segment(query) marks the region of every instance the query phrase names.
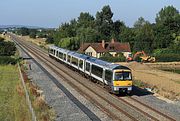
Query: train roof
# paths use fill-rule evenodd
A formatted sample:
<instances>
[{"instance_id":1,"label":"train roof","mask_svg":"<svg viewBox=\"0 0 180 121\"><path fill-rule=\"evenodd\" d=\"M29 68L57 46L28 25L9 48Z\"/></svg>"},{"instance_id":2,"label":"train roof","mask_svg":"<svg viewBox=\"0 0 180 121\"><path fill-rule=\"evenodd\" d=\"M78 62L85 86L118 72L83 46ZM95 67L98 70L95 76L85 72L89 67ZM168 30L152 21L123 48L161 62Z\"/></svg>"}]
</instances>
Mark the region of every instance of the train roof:
<instances>
[{"instance_id":1,"label":"train roof","mask_svg":"<svg viewBox=\"0 0 180 121\"><path fill-rule=\"evenodd\" d=\"M101 60L97 58L93 57L83 54L77 53L78 52L68 50L61 48L58 47L53 45L54 46L51 46L49 47L57 50L60 50L61 52L65 52L73 56L83 59L85 59L90 62L101 66L106 67L106 68L111 70L118 69L125 69L130 70L128 67L117 64L113 64L106 61Z\"/></svg>"},{"instance_id":2,"label":"train roof","mask_svg":"<svg viewBox=\"0 0 180 121\"><path fill-rule=\"evenodd\" d=\"M76 57L83 59L87 59L91 57L90 56L83 54L78 53L73 51L71 51L67 54L69 54Z\"/></svg>"},{"instance_id":3,"label":"train roof","mask_svg":"<svg viewBox=\"0 0 180 121\"><path fill-rule=\"evenodd\" d=\"M111 70L118 69L125 69L130 70L128 67L117 64L113 64L109 62L105 61L92 57L91 57L87 60L95 64L97 64L101 66L105 67Z\"/></svg>"}]
</instances>

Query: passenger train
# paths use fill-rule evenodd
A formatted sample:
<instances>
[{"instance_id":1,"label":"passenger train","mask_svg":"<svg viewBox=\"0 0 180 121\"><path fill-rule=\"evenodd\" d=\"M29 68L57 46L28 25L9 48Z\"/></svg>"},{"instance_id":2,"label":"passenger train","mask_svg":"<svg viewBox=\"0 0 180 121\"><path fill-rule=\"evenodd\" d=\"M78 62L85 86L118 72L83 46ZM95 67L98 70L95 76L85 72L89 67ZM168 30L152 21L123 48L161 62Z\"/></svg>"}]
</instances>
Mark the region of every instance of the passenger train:
<instances>
[{"instance_id":1,"label":"passenger train","mask_svg":"<svg viewBox=\"0 0 180 121\"><path fill-rule=\"evenodd\" d=\"M113 64L96 58L83 54L82 54L72 51L57 47L58 46L50 46L48 52L50 57L54 58L70 66L84 74L85 76L98 81L102 83L107 87L109 91L113 93L118 94L122 92L131 93L132 89L132 75L131 70L127 67L117 64Z\"/></svg>"}]
</instances>

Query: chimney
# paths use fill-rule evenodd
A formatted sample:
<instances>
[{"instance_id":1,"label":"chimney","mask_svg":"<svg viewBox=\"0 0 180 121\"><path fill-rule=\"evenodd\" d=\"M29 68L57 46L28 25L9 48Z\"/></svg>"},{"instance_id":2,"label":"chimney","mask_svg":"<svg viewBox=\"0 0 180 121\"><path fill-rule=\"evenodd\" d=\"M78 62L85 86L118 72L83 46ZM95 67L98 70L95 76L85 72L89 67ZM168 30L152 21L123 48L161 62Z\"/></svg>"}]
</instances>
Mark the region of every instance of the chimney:
<instances>
[{"instance_id":1,"label":"chimney","mask_svg":"<svg viewBox=\"0 0 180 121\"><path fill-rule=\"evenodd\" d=\"M105 42L106 41L102 40L102 47L105 48Z\"/></svg>"},{"instance_id":2,"label":"chimney","mask_svg":"<svg viewBox=\"0 0 180 121\"><path fill-rule=\"evenodd\" d=\"M114 43L115 42L114 38L112 38L111 43Z\"/></svg>"}]
</instances>

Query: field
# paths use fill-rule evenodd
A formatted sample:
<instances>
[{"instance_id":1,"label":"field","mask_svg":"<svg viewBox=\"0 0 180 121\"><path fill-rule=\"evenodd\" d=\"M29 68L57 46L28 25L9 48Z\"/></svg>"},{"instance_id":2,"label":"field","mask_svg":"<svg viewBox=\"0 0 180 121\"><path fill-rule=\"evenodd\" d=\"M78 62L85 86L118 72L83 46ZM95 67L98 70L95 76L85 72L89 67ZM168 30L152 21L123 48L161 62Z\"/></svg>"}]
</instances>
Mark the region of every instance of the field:
<instances>
[{"instance_id":1,"label":"field","mask_svg":"<svg viewBox=\"0 0 180 121\"><path fill-rule=\"evenodd\" d=\"M25 97L22 85L21 86L21 82L19 78L19 74L18 69L16 66L7 65L5 66L0 66L0 121L31 121L31 114L30 114L28 106L27 106Z\"/></svg>"},{"instance_id":2,"label":"field","mask_svg":"<svg viewBox=\"0 0 180 121\"><path fill-rule=\"evenodd\" d=\"M140 81L144 83L143 85L146 85L146 87L151 88L153 92L157 93L164 97L174 100L180 100L180 74L161 70L159 68L155 68L155 67L166 67L166 69L169 67L173 67L173 66L168 64L166 65L161 63L161 65L159 66L159 64L158 63L150 64L141 64L136 62L133 62L129 63L118 63L124 65L125 65L132 69L134 80L136 80ZM175 67L179 67L180 66L176 64Z\"/></svg>"}]
</instances>

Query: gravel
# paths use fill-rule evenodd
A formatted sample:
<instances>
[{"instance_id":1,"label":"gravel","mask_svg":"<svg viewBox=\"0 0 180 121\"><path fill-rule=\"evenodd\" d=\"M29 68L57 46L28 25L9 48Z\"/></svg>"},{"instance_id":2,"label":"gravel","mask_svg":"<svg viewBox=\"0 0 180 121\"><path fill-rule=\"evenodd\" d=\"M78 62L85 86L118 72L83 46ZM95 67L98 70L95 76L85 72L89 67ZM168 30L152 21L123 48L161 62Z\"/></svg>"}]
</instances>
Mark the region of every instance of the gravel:
<instances>
[{"instance_id":1,"label":"gravel","mask_svg":"<svg viewBox=\"0 0 180 121\"><path fill-rule=\"evenodd\" d=\"M176 119L178 121L180 121L180 102L169 101L166 99L160 99L153 95L146 95L142 96L133 96L135 97L139 98L137 99L149 105L154 108L163 112L167 115L169 115Z\"/></svg>"}]
</instances>

